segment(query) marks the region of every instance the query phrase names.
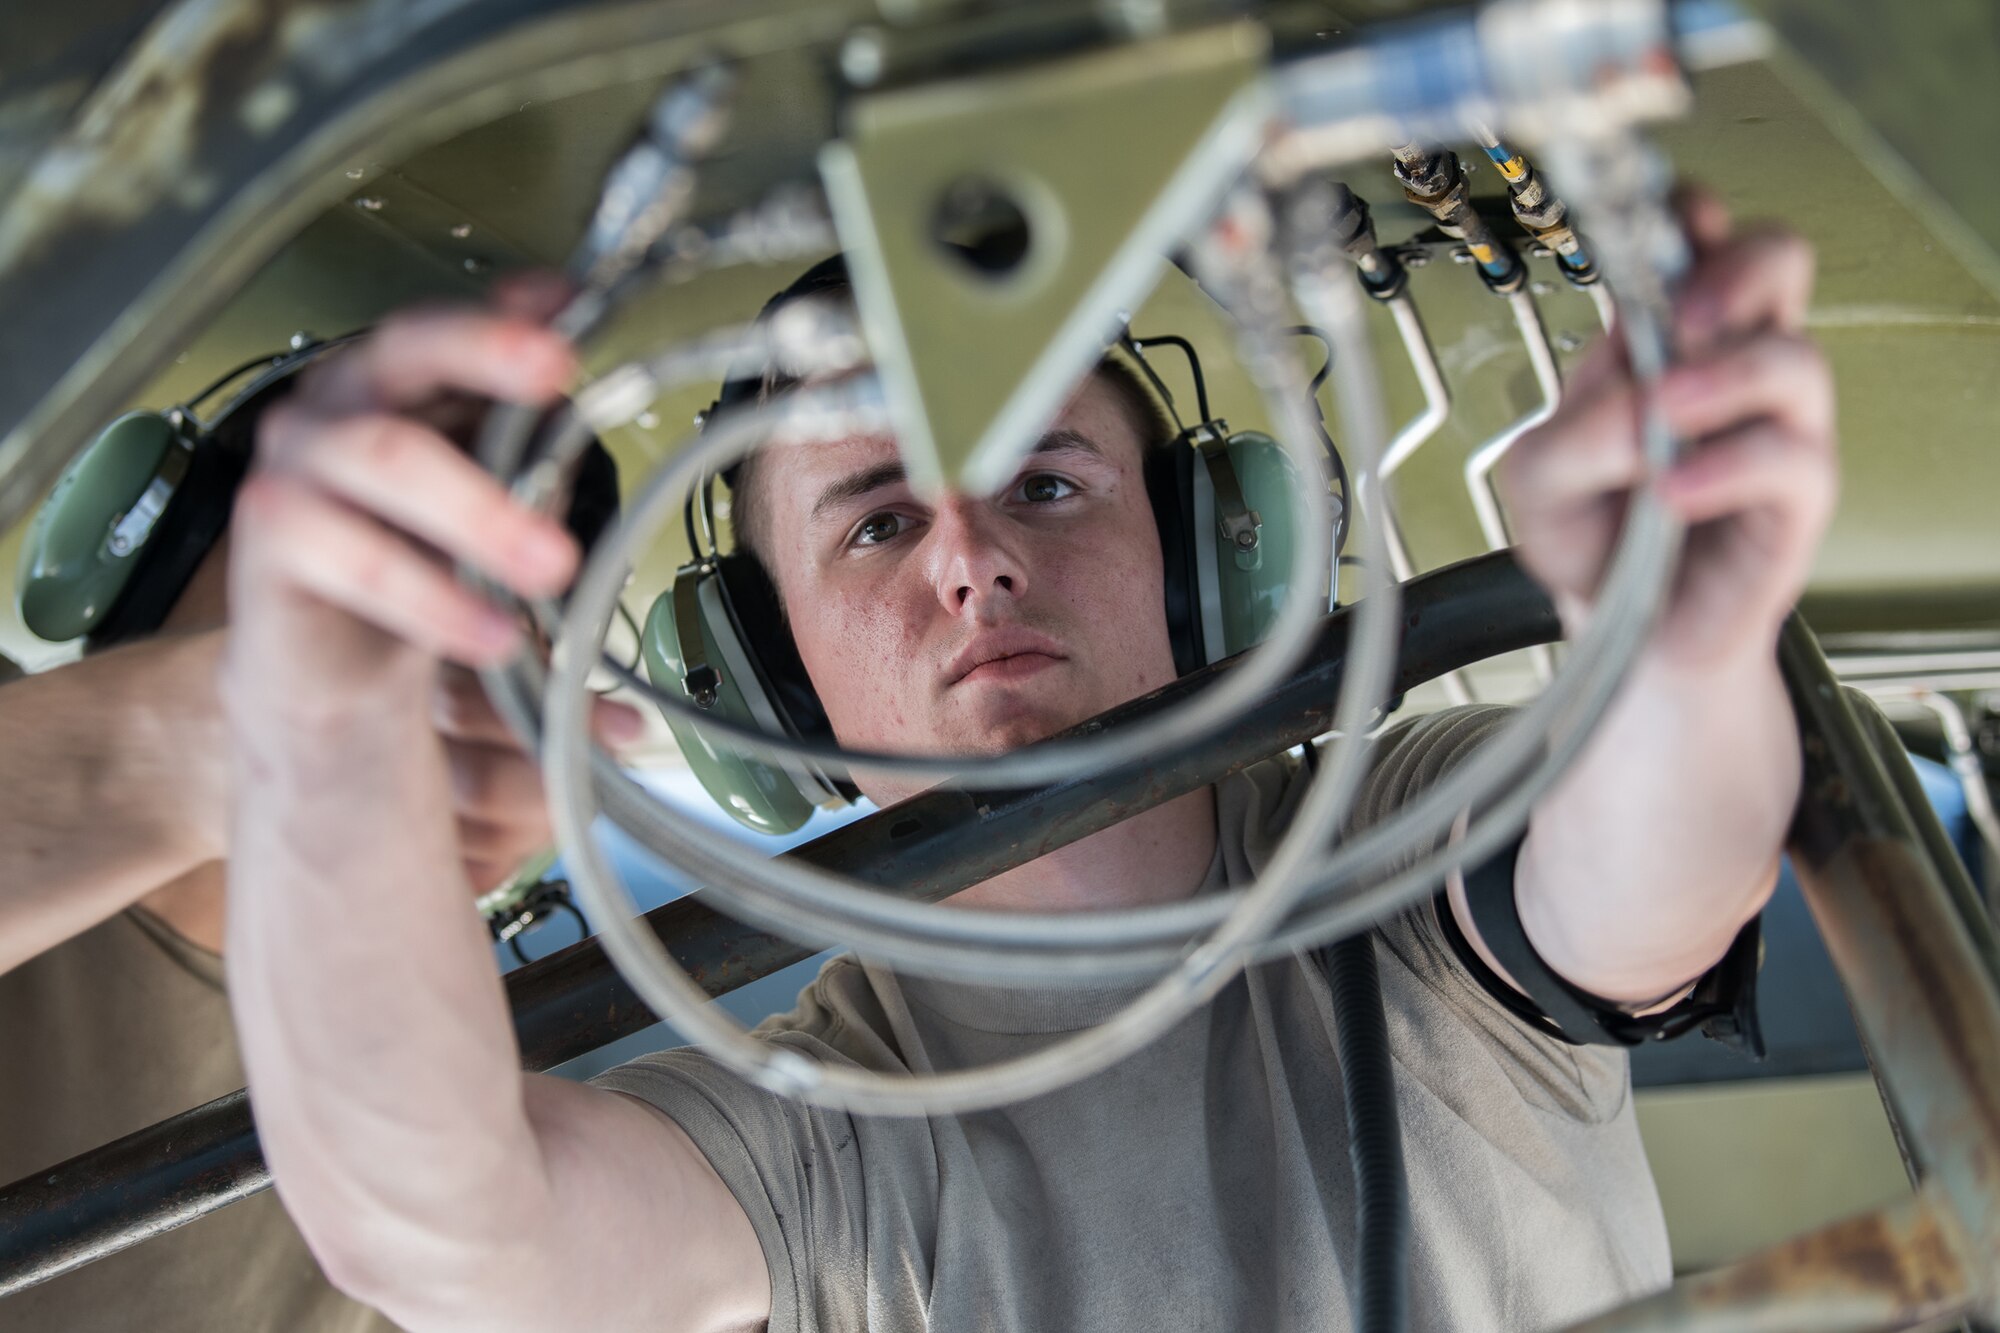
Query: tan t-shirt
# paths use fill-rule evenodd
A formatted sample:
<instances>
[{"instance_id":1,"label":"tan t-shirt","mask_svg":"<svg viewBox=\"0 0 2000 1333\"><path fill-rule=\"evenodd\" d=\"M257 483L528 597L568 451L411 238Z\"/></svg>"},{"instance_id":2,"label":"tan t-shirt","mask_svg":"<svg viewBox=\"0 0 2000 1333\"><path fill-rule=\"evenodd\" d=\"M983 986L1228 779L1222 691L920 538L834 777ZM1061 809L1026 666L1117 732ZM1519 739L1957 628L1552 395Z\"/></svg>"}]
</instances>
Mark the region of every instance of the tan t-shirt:
<instances>
[{"instance_id":1,"label":"tan t-shirt","mask_svg":"<svg viewBox=\"0 0 2000 1333\"><path fill-rule=\"evenodd\" d=\"M0 1182L17 1179L243 1086L244 1074L224 993L221 959L182 940L137 909L110 919L0 976ZM378 1333L394 1326L329 1287L273 1192L267 1192L0 1302L0 1328L28 1333L143 1330L147 1333Z\"/></svg>"},{"instance_id":2,"label":"tan t-shirt","mask_svg":"<svg viewBox=\"0 0 2000 1333\"><path fill-rule=\"evenodd\" d=\"M749 1214L771 1268L773 1333L807 1330L1096 1330L1335 1331L1349 1329L1354 1196L1328 986L1316 958L1259 966L1154 1045L1088 1081L1016 1105L955 1119L857 1117L798 1105L749 1086L695 1051L658 1052L596 1080L656 1105L688 1130ZM1522 1333L1559 1326L1669 1283L1665 1226L1633 1117L1624 1052L1567 1045L1526 1029L1465 972L1425 904L1386 923L1375 933L1412 1197L1411 1275L1414 1329ZM951 1069L1020 1055L1109 1014L1132 990L1011 990L896 977L844 957L829 963L792 1013L760 1026L762 1037L825 1059L893 1070ZM1418 720L1385 745L1356 811L1359 824L1374 822L1432 783L1505 717L1504 710L1470 708ZM1274 761L1217 786L1220 846L1207 888L1249 883L1269 855L1305 785Z\"/></svg>"}]
</instances>

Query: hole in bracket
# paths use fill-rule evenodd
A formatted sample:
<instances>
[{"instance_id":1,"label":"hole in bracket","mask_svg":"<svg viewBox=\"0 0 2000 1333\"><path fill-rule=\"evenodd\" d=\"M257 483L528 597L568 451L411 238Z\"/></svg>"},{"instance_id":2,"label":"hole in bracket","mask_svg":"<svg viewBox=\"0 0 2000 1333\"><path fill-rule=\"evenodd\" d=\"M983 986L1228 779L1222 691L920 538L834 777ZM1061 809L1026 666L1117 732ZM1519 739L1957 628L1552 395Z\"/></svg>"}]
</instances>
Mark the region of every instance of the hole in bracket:
<instances>
[{"instance_id":1,"label":"hole in bracket","mask_svg":"<svg viewBox=\"0 0 2000 1333\"><path fill-rule=\"evenodd\" d=\"M1009 192L991 180L967 176L952 183L942 194L933 214L931 232L933 240L946 253L985 279L1001 279L1018 270L1031 253L1033 238L1027 213Z\"/></svg>"}]
</instances>

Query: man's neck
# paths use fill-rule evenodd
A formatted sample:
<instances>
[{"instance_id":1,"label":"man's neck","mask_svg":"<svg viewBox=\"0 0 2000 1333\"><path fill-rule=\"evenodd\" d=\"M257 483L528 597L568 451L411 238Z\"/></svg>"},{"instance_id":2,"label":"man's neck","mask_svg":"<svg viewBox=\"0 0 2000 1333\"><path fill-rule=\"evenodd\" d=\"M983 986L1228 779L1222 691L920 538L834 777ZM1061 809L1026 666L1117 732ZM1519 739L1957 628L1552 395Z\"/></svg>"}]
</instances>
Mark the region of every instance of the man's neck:
<instances>
[{"instance_id":1,"label":"man's neck","mask_svg":"<svg viewBox=\"0 0 2000 1333\"><path fill-rule=\"evenodd\" d=\"M955 906L998 910L1069 911L1120 909L1178 901L1192 896L1203 883L1215 855L1217 831L1213 788L1201 788L958 893L949 900Z\"/></svg>"}]
</instances>

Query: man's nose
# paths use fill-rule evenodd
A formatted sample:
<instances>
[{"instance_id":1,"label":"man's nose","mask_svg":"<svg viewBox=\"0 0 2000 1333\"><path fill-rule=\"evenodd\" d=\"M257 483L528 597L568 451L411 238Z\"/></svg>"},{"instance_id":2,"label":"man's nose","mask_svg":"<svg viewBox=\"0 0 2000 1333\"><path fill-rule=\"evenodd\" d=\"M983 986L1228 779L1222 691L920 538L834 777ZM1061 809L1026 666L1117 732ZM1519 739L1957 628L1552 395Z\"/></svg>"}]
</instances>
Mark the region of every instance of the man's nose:
<instances>
[{"instance_id":1,"label":"man's nose","mask_svg":"<svg viewBox=\"0 0 2000 1333\"><path fill-rule=\"evenodd\" d=\"M989 501L952 494L939 501L932 516L930 533L932 577L940 601L949 614L983 617L1003 604L1023 597L1027 591L1027 562L1014 550L1002 522Z\"/></svg>"}]
</instances>

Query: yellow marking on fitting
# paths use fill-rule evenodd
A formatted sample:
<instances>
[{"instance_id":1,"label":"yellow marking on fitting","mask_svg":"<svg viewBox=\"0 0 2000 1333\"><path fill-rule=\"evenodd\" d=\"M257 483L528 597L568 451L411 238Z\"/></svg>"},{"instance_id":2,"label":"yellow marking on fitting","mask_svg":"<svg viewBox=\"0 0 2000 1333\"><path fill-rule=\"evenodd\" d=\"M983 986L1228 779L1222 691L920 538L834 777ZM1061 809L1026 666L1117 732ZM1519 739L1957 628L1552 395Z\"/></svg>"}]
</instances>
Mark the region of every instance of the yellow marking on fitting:
<instances>
[{"instance_id":1,"label":"yellow marking on fitting","mask_svg":"<svg viewBox=\"0 0 2000 1333\"><path fill-rule=\"evenodd\" d=\"M1494 249L1490 245L1480 244L1472 244L1467 246L1469 252L1477 262L1483 265L1488 265L1494 263L1496 258Z\"/></svg>"},{"instance_id":2,"label":"yellow marking on fitting","mask_svg":"<svg viewBox=\"0 0 2000 1333\"><path fill-rule=\"evenodd\" d=\"M1528 170L1527 165L1522 157L1515 155L1498 164L1498 168L1508 182L1517 182L1525 176Z\"/></svg>"}]
</instances>

